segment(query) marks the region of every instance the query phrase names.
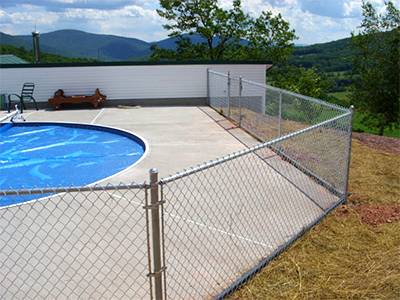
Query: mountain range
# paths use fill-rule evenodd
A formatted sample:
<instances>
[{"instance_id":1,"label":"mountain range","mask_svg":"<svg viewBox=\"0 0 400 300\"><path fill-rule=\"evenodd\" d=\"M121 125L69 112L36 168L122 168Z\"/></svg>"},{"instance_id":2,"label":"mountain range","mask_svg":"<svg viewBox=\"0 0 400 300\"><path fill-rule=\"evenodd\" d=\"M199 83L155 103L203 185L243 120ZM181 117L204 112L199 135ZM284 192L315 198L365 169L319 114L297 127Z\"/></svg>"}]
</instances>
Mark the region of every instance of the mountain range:
<instances>
[{"instance_id":1,"label":"mountain range","mask_svg":"<svg viewBox=\"0 0 400 300\"><path fill-rule=\"evenodd\" d=\"M151 46L156 45L161 48L170 49L176 48L176 44L177 38L172 37L158 41L152 42L148 42L134 38L129 38L112 35L96 34L75 30L60 30L52 32L40 34L40 43L41 51L48 54L77 60L92 59L103 61L147 60L151 52ZM320 71L330 72L347 71L351 69L351 65L352 55L350 38L324 43L305 46L296 45L293 54L290 59L290 63L300 66L307 67L317 67ZM10 45L16 47L22 47L28 50L32 50L32 37L29 35L11 35L0 32L0 45ZM194 43L205 42L205 39L198 35L185 35ZM241 43L247 43L244 39ZM57 57L53 60L59 60Z\"/></svg>"},{"instance_id":2,"label":"mountain range","mask_svg":"<svg viewBox=\"0 0 400 300\"><path fill-rule=\"evenodd\" d=\"M43 52L69 57L91 58L106 61L116 61L138 59L145 59L151 52L150 47L155 44L161 48L172 49L176 47L177 38L170 38L150 43L139 39L122 37L113 35L95 34L77 30L60 30L52 32L40 34L40 47ZM32 49L32 35L11 35L0 32L0 44L11 45L17 47L23 47L28 50ZM193 43L198 43L205 40L199 36L193 35L187 36Z\"/></svg>"}]
</instances>

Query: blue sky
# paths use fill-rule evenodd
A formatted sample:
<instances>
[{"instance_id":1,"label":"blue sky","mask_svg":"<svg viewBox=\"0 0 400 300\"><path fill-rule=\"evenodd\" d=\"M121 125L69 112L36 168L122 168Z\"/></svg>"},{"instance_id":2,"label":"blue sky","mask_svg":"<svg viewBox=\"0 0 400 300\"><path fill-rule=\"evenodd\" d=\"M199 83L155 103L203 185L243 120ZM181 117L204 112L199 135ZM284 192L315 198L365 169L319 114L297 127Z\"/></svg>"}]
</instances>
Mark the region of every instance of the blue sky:
<instances>
[{"instance_id":1,"label":"blue sky","mask_svg":"<svg viewBox=\"0 0 400 300\"><path fill-rule=\"evenodd\" d=\"M0 0L0 31L12 34L29 34L34 29L35 25L40 32L47 32L62 29L77 29L95 33L104 33L138 38L148 41L153 41L166 38L169 33L162 28L163 21L157 14L155 10L158 6L157 0L57 0ZM262 10L270 10L276 13L281 13L296 31L299 38L295 43L309 44L334 40L346 37L361 23L361 0L242 0L244 10L255 16ZM384 5L384 0L370 0L380 11ZM232 4L232 0L220 0L221 6L228 7ZM400 6L400 0L394 0L395 6Z\"/></svg>"}]
</instances>

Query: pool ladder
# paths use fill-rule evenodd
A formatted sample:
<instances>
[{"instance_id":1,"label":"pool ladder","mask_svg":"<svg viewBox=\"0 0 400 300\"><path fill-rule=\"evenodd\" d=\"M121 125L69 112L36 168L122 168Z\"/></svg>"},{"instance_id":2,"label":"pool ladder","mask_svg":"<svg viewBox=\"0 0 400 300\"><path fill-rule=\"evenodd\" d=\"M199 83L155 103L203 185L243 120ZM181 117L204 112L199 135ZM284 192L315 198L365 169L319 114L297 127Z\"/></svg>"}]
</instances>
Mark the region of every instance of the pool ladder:
<instances>
[{"instance_id":1,"label":"pool ladder","mask_svg":"<svg viewBox=\"0 0 400 300\"><path fill-rule=\"evenodd\" d=\"M19 109L17 103L15 106L15 114L11 117L10 121L13 123L19 122L23 121L24 122L26 121Z\"/></svg>"}]
</instances>

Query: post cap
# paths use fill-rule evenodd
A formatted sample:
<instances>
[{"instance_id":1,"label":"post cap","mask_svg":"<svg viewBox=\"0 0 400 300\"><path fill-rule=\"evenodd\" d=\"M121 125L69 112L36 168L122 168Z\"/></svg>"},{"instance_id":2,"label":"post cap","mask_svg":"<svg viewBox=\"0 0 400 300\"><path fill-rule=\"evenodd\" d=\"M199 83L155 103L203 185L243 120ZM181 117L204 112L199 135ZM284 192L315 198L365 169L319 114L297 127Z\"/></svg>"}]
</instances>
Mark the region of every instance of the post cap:
<instances>
[{"instance_id":1,"label":"post cap","mask_svg":"<svg viewBox=\"0 0 400 300\"><path fill-rule=\"evenodd\" d=\"M149 171L150 174L157 174L158 173L158 169L156 168L151 168Z\"/></svg>"}]
</instances>

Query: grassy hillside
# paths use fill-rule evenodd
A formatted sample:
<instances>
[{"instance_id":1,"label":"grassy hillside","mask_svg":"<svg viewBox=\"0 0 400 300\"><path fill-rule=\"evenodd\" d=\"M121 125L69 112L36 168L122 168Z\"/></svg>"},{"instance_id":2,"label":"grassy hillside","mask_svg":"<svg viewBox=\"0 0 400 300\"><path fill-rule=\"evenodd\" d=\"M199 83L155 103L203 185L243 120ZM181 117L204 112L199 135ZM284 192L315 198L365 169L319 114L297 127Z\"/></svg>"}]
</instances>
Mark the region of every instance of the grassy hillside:
<instances>
[{"instance_id":1,"label":"grassy hillside","mask_svg":"<svg viewBox=\"0 0 400 300\"><path fill-rule=\"evenodd\" d=\"M324 72L336 72L351 71L351 60L352 56L351 43L351 38L348 38L326 43L318 44L307 46L296 47L294 51L293 56L290 62L295 65L302 66L307 68L311 67L315 67Z\"/></svg>"},{"instance_id":2,"label":"grassy hillside","mask_svg":"<svg viewBox=\"0 0 400 300\"><path fill-rule=\"evenodd\" d=\"M359 134L353 141L352 157L350 177L350 189L351 195L349 203L337 209L320 224L314 228L264 269L231 297L231 299L399 299L400 291L400 193L399 174L400 155L398 141L388 138Z\"/></svg>"},{"instance_id":3,"label":"grassy hillside","mask_svg":"<svg viewBox=\"0 0 400 300\"><path fill-rule=\"evenodd\" d=\"M0 44L0 54L12 54L29 62L32 63L34 62L34 55L32 50L29 51L22 47L17 47L9 45L4 45ZM57 63L80 62L94 62L94 59L78 58L63 57L63 56L52 54L41 52L41 63Z\"/></svg>"}]
</instances>

